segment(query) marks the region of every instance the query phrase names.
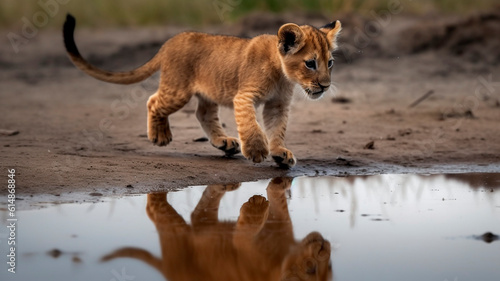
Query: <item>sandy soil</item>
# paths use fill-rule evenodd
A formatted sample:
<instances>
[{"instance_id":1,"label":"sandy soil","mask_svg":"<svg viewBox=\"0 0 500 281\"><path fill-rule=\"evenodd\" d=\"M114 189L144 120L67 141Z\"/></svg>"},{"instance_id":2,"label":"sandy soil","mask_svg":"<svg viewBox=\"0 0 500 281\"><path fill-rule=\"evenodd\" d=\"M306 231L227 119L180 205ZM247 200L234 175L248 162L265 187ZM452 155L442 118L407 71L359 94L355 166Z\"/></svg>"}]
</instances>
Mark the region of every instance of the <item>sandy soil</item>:
<instances>
[{"instance_id":1,"label":"sandy soil","mask_svg":"<svg viewBox=\"0 0 500 281\"><path fill-rule=\"evenodd\" d=\"M13 135L0 131L0 165L5 173L7 168L16 168L18 196L26 198L34 195L47 201L72 200L72 194L103 195L136 193L221 182L240 182L280 176L369 174L382 173L496 172L500 172L500 13L461 18L450 18L437 21L432 18L395 17L384 27L362 40L359 31L374 23L354 15L344 15L343 51L339 52L334 77L338 90L319 101L309 101L298 93L293 106L286 142L298 159L298 165L290 170L278 169L271 160L260 164L253 164L242 157L226 158L208 143L192 141L204 136L194 115L196 100L171 117L175 141L167 147L155 147L146 138L146 101L157 85L157 75L142 83L130 86L113 85L94 80L76 69L66 58L60 32L42 30L15 55L5 35L0 37L1 129L19 132ZM112 70L126 70L140 65L153 55L162 42L184 28L171 27L117 30L90 30L77 27L76 39L84 55L97 65ZM206 28L211 32L248 36L266 32L275 32L280 24L289 21L317 24L326 23L326 19L310 15L252 15L236 25ZM220 114L229 134L236 136L235 121L230 109L223 109ZM430 91L430 96L414 106L409 106ZM6 189L1 189L0 194L6 194Z\"/></svg>"}]
</instances>

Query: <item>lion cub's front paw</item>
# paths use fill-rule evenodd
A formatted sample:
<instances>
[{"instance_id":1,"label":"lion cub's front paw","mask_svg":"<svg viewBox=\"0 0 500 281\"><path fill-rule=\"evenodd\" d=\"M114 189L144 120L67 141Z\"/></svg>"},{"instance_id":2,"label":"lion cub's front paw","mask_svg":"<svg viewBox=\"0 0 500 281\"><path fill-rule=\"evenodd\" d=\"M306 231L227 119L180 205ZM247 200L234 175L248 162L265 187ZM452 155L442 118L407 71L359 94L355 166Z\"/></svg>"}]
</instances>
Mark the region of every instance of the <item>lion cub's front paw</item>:
<instances>
[{"instance_id":1,"label":"lion cub's front paw","mask_svg":"<svg viewBox=\"0 0 500 281\"><path fill-rule=\"evenodd\" d=\"M275 162L282 168L289 168L293 167L296 163L296 159L291 151L283 147L279 147L271 150L271 155Z\"/></svg>"},{"instance_id":2,"label":"lion cub's front paw","mask_svg":"<svg viewBox=\"0 0 500 281\"><path fill-rule=\"evenodd\" d=\"M252 160L255 163L259 163L265 160L269 154L269 151L267 137L262 133L258 134L256 133L249 138L245 141L243 141L242 150L243 155L248 159Z\"/></svg>"},{"instance_id":3,"label":"lion cub's front paw","mask_svg":"<svg viewBox=\"0 0 500 281\"><path fill-rule=\"evenodd\" d=\"M241 228L243 226L250 227L252 226L257 227L263 224L267 220L269 207L269 201L265 197L258 195L254 195L242 206L240 212L240 216L238 220L238 224Z\"/></svg>"},{"instance_id":4,"label":"lion cub's front paw","mask_svg":"<svg viewBox=\"0 0 500 281\"><path fill-rule=\"evenodd\" d=\"M225 137L221 137L215 138L211 140L211 144L215 147L225 152L226 156L231 156L240 152L240 145L238 139L232 137L228 137L224 136Z\"/></svg>"}]
</instances>

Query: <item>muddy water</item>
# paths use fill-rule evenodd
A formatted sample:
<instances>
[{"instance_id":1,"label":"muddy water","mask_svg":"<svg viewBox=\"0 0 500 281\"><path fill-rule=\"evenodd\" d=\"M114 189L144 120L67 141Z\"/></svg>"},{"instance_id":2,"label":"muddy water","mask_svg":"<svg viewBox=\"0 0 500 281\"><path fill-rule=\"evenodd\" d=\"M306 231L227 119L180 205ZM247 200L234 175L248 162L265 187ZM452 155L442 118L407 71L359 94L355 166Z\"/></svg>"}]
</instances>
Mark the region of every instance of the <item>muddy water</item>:
<instances>
[{"instance_id":1,"label":"muddy water","mask_svg":"<svg viewBox=\"0 0 500 281\"><path fill-rule=\"evenodd\" d=\"M97 203L52 205L43 208L18 212L16 274L7 272L6 211L1 211L0 249L1 253L0 280L92 280L115 281L150 280L245 280L245 276L251 280L279 279L282 273L291 280L314 276L339 280L500 280L500 224L500 175L490 174L469 175L387 175L360 177L281 178L249 183L190 187L179 191L115 199L109 198Z\"/></svg>"}]
</instances>

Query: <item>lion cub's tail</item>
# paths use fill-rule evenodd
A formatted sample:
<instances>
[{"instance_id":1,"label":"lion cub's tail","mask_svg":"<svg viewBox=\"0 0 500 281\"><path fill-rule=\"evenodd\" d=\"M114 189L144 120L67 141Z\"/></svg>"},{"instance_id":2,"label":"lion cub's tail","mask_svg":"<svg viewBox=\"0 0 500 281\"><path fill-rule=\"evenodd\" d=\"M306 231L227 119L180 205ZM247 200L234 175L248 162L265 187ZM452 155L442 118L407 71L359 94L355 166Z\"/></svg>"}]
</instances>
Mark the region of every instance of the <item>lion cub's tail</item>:
<instances>
[{"instance_id":1,"label":"lion cub's tail","mask_svg":"<svg viewBox=\"0 0 500 281\"><path fill-rule=\"evenodd\" d=\"M160 69L160 58L158 54L156 55L149 61L140 67L134 70L125 72L111 72L100 69L92 65L81 56L75 43L74 39L75 19L71 14L67 14L66 20L64 24L63 31L64 43L68 54L73 63L80 69L94 78L107 82L119 84L133 84L144 80Z\"/></svg>"}]
</instances>

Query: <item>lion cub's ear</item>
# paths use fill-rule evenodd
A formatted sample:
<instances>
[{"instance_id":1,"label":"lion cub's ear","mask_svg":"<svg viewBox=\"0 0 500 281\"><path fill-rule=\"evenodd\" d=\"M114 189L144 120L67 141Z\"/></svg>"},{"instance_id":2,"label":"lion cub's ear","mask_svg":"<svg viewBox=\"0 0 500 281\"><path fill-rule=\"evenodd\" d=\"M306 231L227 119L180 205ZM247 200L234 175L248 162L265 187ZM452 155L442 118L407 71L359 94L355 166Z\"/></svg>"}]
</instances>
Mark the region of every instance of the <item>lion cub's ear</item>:
<instances>
[{"instance_id":1,"label":"lion cub's ear","mask_svg":"<svg viewBox=\"0 0 500 281\"><path fill-rule=\"evenodd\" d=\"M338 34L339 36L341 29L342 31L341 22L337 20L336 20L320 28L320 31L324 32L327 36L328 40L332 43L333 48L336 49L337 47L337 43L336 45Z\"/></svg>"},{"instance_id":2,"label":"lion cub's ear","mask_svg":"<svg viewBox=\"0 0 500 281\"><path fill-rule=\"evenodd\" d=\"M280 27L278 34L279 42L278 46L279 50L282 55L293 54L300 50L304 46L305 42L304 33L301 28L297 25L292 23L288 23Z\"/></svg>"}]
</instances>

